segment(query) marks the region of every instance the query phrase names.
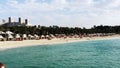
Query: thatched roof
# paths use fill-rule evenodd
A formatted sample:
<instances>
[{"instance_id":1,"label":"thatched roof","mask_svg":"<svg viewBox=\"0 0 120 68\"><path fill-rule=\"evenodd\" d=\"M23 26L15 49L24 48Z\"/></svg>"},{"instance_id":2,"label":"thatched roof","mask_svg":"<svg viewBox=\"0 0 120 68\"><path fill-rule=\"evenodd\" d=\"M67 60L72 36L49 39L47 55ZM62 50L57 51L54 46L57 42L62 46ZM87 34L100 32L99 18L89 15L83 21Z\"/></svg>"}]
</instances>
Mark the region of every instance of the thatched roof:
<instances>
[{"instance_id":1,"label":"thatched roof","mask_svg":"<svg viewBox=\"0 0 120 68\"><path fill-rule=\"evenodd\" d=\"M49 37L49 35L46 35L46 37Z\"/></svg>"},{"instance_id":2,"label":"thatched roof","mask_svg":"<svg viewBox=\"0 0 120 68\"><path fill-rule=\"evenodd\" d=\"M28 37L33 38L35 37L29 34Z\"/></svg>"},{"instance_id":3,"label":"thatched roof","mask_svg":"<svg viewBox=\"0 0 120 68\"><path fill-rule=\"evenodd\" d=\"M4 38L1 34L0 37L0 39L3 39Z\"/></svg>"},{"instance_id":4,"label":"thatched roof","mask_svg":"<svg viewBox=\"0 0 120 68\"><path fill-rule=\"evenodd\" d=\"M10 34L8 34L8 38L15 38Z\"/></svg>"},{"instance_id":5,"label":"thatched roof","mask_svg":"<svg viewBox=\"0 0 120 68\"><path fill-rule=\"evenodd\" d=\"M36 33L34 36L35 37L39 37Z\"/></svg>"},{"instance_id":6,"label":"thatched roof","mask_svg":"<svg viewBox=\"0 0 120 68\"><path fill-rule=\"evenodd\" d=\"M27 38L27 35L25 34L23 34L23 38Z\"/></svg>"},{"instance_id":7,"label":"thatched roof","mask_svg":"<svg viewBox=\"0 0 120 68\"><path fill-rule=\"evenodd\" d=\"M6 31L5 33L8 34L14 34L14 33L10 31Z\"/></svg>"},{"instance_id":8,"label":"thatched roof","mask_svg":"<svg viewBox=\"0 0 120 68\"><path fill-rule=\"evenodd\" d=\"M5 32L1 31L0 30L0 34L5 34Z\"/></svg>"},{"instance_id":9,"label":"thatched roof","mask_svg":"<svg viewBox=\"0 0 120 68\"><path fill-rule=\"evenodd\" d=\"M16 38L20 38L20 35L18 34L16 34Z\"/></svg>"},{"instance_id":10,"label":"thatched roof","mask_svg":"<svg viewBox=\"0 0 120 68\"><path fill-rule=\"evenodd\" d=\"M46 36L42 35L41 35L42 38Z\"/></svg>"}]
</instances>

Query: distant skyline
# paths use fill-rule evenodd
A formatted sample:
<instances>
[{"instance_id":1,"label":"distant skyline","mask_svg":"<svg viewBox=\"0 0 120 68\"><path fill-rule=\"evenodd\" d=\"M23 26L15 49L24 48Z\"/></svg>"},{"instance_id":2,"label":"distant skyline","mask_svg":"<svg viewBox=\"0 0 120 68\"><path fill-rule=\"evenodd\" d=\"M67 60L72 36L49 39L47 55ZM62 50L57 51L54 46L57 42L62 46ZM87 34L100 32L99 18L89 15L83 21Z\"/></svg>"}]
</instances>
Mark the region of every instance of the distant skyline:
<instances>
[{"instance_id":1,"label":"distant skyline","mask_svg":"<svg viewBox=\"0 0 120 68\"><path fill-rule=\"evenodd\" d=\"M88 28L93 26L94 25L112 25L112 26L116 25L120 25L120 0L0 0L0 19L2 23L2 19L6 19L4 20L8 21L8 17L12 17L16 21L18 21L17 18L20 17L23 19L29 19L30 23L33 25L41 25L45 26L56 25L60 26L75 27L84 27Z\"/></svg>"}]
</instances>

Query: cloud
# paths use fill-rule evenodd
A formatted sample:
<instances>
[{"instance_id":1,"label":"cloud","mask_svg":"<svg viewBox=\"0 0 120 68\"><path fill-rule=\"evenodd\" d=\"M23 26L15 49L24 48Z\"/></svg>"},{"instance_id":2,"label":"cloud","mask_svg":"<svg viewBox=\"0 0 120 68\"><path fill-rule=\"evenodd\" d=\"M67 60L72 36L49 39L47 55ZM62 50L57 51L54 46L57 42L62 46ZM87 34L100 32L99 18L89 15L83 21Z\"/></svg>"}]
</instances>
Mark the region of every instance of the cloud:
<instances>
[{"instance_id":1,"label":"cloud","mask_svg":"<svg viewBox=\"0 0 120 68\"><path fill-rule=\"evenodd\" d=\"M3 2L1 2L0 7L0 14L1 14L3 18L10 17L8 16L18 17L20 16L24 18L29 18L32 24L49 25L53 25L68 26L89 27L93 26L91 25L108 24L113 25L118 25L120 20L119 21L120 15L119 16L120 10L120 1L118 0L6 0L6 1L3 5ZM114 21L114 24L113 23Z\"/></svg>"}]
</instances>

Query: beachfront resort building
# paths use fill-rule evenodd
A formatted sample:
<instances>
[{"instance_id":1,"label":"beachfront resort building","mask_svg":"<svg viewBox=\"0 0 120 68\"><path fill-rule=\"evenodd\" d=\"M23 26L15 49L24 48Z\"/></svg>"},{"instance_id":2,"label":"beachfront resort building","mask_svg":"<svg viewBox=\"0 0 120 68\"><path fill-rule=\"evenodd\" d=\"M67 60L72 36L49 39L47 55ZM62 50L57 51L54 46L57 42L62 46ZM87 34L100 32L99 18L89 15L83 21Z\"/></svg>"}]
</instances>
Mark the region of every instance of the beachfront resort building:
<instances>
[{"instance_id":1,"label":"beachfront resort building","mask_svg":"<svg viewBox=\"0 0 120 68\"><path fill-rule=\"evenodd\" d=\"M0 26L6 26L10 27L17 26L31 26L29 23L28 19L25 19L25 21L23 23L20 16L18 19L18 22L16 22L10 17L9 16L8 21L7 23L5 20L2 20L2 24L1 22Z\"/></svg>"}]
</instances>

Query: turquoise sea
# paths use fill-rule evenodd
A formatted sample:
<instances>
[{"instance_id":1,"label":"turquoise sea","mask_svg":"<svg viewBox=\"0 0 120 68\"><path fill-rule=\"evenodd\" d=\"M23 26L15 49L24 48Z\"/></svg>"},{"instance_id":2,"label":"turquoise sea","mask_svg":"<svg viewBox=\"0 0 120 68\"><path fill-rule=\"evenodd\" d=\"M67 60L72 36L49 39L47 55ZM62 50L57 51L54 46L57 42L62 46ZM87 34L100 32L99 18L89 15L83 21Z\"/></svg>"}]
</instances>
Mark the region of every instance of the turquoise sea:
<instances>
[{"instance_id":1,"label":"turquoise sea","mask_svg":"<svg viewBox=\"0 0 120 68\"><path fill-rule=\"evenodd\" d=\"M11 49L3 51L0 51L0 62L4 62L2 63L6 64L7 68L120 68L120 39L114 39L110 40L102 40L92 41L78 42L62 44L48 45L38 46L26 47Z\"/></svg>"}]
</instances>

